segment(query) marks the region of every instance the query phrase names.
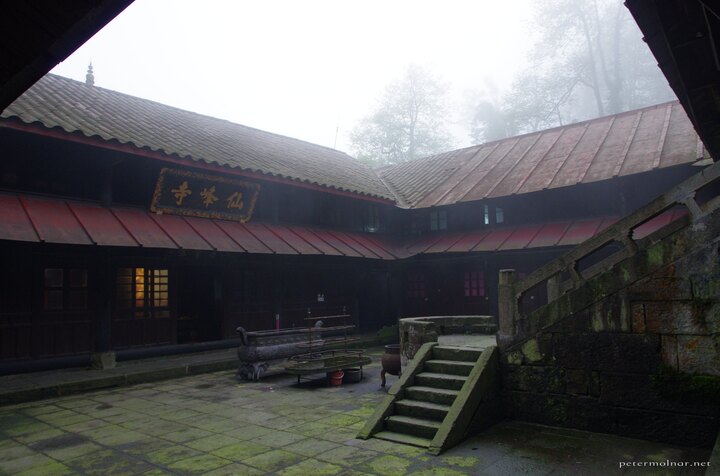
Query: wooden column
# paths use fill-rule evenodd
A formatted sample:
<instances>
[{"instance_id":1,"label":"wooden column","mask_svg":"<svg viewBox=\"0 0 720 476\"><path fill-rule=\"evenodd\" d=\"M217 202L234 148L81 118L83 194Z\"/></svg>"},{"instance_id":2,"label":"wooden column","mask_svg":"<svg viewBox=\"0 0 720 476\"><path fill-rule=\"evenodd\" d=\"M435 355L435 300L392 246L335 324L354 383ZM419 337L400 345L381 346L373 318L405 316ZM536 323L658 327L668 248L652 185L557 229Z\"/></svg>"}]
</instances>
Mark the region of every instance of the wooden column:
<instances>
[{"instance_id":1,"label":"wooden column","mask_svg":"<svg viewBox=\"0 0 720 476\"><path fill-rule=\"evenodd\" d=\"M113 274L114 270L110 259L108 250L103 250L102 256L99 262L101 263L97 270L99 295L97 311L97 316L94 328L95 330L95 348L91 358L91 367L99 369L115 368L115 352L111 350L112 305L114 288L115 282Z\"/></svg>"}]
</instances>

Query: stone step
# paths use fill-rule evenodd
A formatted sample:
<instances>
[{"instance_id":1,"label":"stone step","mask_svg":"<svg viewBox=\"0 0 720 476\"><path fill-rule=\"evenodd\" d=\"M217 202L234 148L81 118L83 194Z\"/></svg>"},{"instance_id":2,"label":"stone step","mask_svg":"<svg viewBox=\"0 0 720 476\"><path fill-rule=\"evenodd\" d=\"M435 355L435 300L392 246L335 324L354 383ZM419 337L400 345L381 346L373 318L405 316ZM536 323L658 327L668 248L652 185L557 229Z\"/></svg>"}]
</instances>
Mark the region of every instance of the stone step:
<instances>
[{"instance_id":1,"label":"stone step","mask_svg":"<svg viewBox=\"0 0 720 476\"><path fill-rule=\"evenodd\" d=\"M452 405L456 398L459 392L455 390L429 387L425 386L411 386L405 389L405 396L410 399L420 401L445 405Z\"/></svg>"},{"instance_id":2,"label":"stone step","mask_svg":"<svg viewBox=\"0 0 720 476\"><path fill-rule=\"evenodd\" d=\"M435 435L440 426L440 422L419 418L397 415L392 415L386 419L385 424L386 430L393 432L406 434L417 437L429 439L431 440Z\"/></svg>"},{"instance_id":3,"label":"stone step","mask_svg":"<svg viewBox=\"0 0 720 476\"><path fill-rule=\"evenodd\" d=\"M420 386L424 386L454 390L460 390L467 379L467 377L456 375L427 372L421 372L415 376L415 381L414 383Z\"/></svg>"},{"instance_id":4,"label":"stone step","mask_svg":"<svg viewBox=\"0 0 720 476\"><path fill-rule=\"evenodd\" d=\"M395 405L395 413L399 415L419 418L432 420L442 422L450 409L449 405L438 404L408 399L404 399L396 402Z\"/></svg>"},{"instance_id":5,"label":"stone step","mask_svg":"<svg viewBox=\"0 0 720 476\"><path fill-rule=\"evenodd\" d=\"M476 362L482 353L482 350L465 347L441 346L435 346L432 350L434 360L448 360L453 361Z\"/></svg>"},{"instance_id":6,"label":"stone step","mask_svg":"<svg viewBox=\"0 0 720 476\"><path fill-rule=\"evenodd\" d=\"M475 361L471 362L448 360L429 360L425 362L424 369L429 372L451 374L464 376L468 376L475 364Z\"/></svg>"},{"instance_id":7,"label":"stone step","mask_svg":"<svg viewBox=\"0 0 720 476\"><path fill-rule=\"evenodd\" d=\"M389 431L381 431L373 435L373 437L384 440L404 444L406 444L423 448L428 448L432 440L418 437L402 433L398 433Z\"/></svg>"}]
</instances>

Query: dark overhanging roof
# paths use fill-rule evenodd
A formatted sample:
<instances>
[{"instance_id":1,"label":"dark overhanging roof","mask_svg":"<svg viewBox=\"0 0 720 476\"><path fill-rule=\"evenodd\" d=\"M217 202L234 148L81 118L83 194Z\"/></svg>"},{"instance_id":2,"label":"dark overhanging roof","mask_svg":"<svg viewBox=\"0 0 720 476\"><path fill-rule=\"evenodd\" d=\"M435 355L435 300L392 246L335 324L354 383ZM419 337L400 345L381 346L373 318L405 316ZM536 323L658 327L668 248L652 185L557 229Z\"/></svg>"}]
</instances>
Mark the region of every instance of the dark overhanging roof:
<instances>
[{"instance_id":1,"label":"dark overhanging roof","mask_svg":"<svg viewBox=\"0 0 720 476\"><path fill-rule=\"evenodd\" d=\"M720 0L627 0L625 4L632 14L644 34L644 38L657 60L658 64L683 106L711 155L715 158L720 157Z\"/></svg>"},{"instance_id":2,"label":"dark overhanging roof","mask_svg":"<svg viewBox=\"0 0 720 476\"><path fill-rule=\"evenodd\" d=\"M1 4L2 19L2 32L0 36L0 112L55 66L66 58L134 1L132 0L5 0Z\"/></svg>"}]
</instances>

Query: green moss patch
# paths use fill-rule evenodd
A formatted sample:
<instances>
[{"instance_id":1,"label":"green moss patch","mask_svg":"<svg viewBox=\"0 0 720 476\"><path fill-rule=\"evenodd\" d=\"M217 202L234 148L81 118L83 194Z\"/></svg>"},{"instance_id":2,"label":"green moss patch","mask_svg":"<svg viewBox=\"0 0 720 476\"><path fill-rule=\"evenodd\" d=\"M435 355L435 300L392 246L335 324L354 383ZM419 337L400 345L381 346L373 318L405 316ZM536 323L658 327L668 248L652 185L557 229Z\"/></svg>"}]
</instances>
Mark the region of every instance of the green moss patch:
<instances>
[{"instance_id":1,"label":"green moss patch","mask_svg":"<svg viewBox=\"0 0 720 476\"><path fill-rule=\"evenodd\" d=\"M696 403L711 404L717 404L717 399L720 394L720 377L702 374L691 374L679 372L668 366L662 366L657 373L651 377L653 389L661 396L668 399L679 400Z\"/></svg>"}]
</instances>

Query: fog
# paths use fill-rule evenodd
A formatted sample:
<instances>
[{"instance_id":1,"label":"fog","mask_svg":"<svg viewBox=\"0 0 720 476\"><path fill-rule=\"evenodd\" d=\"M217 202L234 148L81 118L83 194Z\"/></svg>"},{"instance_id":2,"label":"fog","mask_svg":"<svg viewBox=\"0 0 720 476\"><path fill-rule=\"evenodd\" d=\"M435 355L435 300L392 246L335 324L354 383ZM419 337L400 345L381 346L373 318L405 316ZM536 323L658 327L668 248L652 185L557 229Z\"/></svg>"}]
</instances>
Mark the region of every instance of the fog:
<instances>
[{"instance_id":1,"label":"fog","mask_svg":"<svg viewBox=\"0 0 720 476\"><path fill-rule=\"evenodd\" d=\"M419 65L432 73L446 88L454 146L468 145L466 103L471 91L496 89L498 94L508 89L514 76L527 64L526 56L534 39L531 26L532 4L529 0L436 2L411 0L380 1L284 0L255 1L219 0L138 0L51 72L83 81L89 61L94 65L95 85L257 128L348 151L350 130L360 119L371 112L386 85L400 77L409 65Z\"/></svg>"}]
</instances>

